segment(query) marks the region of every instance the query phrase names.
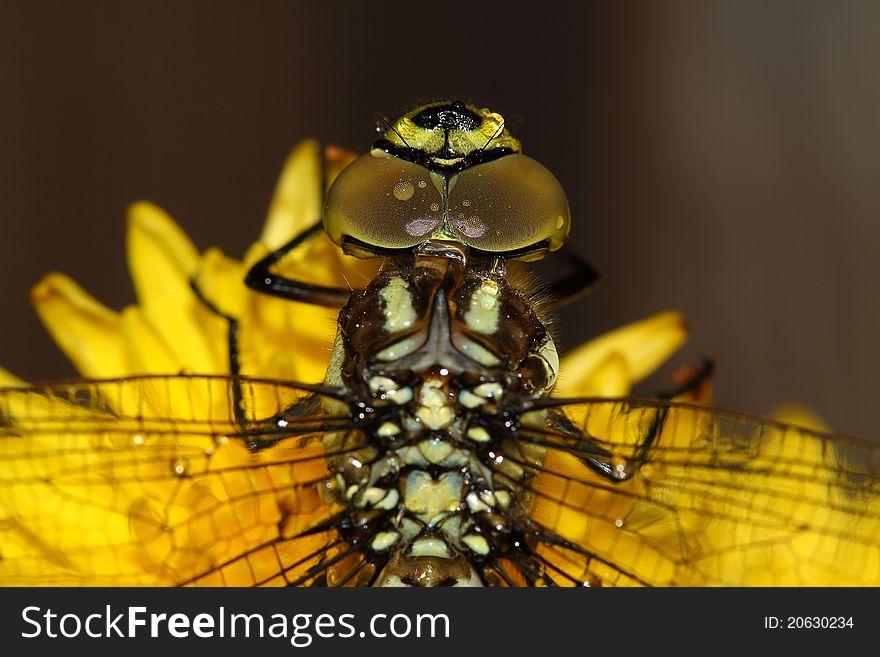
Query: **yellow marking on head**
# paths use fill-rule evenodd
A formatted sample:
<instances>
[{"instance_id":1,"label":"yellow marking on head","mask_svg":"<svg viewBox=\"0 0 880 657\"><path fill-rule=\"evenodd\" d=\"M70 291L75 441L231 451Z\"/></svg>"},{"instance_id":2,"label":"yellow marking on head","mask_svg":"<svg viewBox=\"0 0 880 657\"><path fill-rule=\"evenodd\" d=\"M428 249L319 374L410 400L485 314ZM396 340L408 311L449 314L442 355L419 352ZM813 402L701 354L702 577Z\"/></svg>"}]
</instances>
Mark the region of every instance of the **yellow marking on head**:
<instances>
[{"instance_id":1,"label":"yellow marking on head","mask_svg":"<svg viewBox=\"0 0 880 657\"><path fill-rule=\"evenodd\" d=\"M430 155L436 154L443 150L448 138L448 146L454 157L435 158L437 163L443 165L453 165L472 152L484 148L496 148L505 147L514 152L521 152L521 143L510 134L501 115L486 108L479 108L470 104L462 104L463 108L480 119L478 125L472 129L429 129L419 125L412 119L425 110L451 105L448 101L438 101L412 109L391 123L385 134L385 139L399 147L408 147L420 150Z\"/></svg>"}]
</instances>

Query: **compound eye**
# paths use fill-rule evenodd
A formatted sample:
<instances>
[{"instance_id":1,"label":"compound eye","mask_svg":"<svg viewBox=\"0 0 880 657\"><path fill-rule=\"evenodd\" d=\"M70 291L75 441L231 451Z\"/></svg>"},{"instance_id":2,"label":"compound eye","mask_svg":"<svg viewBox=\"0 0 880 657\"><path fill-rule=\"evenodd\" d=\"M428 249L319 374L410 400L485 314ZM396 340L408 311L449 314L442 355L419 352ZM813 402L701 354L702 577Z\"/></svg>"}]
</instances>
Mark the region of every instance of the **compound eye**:
<instances>
[{"instance_id":1,"label":"compound eye","mask_svg":"<svg viewBox=\"0 0 880 657\"><path fill-rule=\"evenodd\" d=\"M328 190L323 217L325 230L336 244L343 245L344 238L352 238L360 242L362 247L375 247L377 251L411 248L426 241L443 222L442 178L417 164L378 151L360 157L346 167L339 175Z\"/></svg>"},{"instance_id":2,"label":"compound eye","mask_svg":"<svg viewBox=\"0 0 880 657\"><path fill-rule=\"evenodd\" d=\"M450 180L448 199L448 226L464 243L473 248L494 253L527 251L545 242L549 251L557 250L567 237L570 229L570 213L566 196L556 177L538 162L522 154L510 154L489 162L467 168Z\"/></svg>"}]
</instances>

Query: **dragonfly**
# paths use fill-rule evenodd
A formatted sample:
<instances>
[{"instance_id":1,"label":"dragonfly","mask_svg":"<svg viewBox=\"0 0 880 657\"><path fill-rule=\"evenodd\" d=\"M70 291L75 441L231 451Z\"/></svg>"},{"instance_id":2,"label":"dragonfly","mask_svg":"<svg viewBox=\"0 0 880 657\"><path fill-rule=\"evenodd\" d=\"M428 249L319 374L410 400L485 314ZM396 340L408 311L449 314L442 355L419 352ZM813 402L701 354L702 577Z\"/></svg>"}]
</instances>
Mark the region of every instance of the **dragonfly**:
<instances>
[{"instance_id":1,"label":"dragonfly","mask_svg":"<svg viewBox=\"0 0 880 657\"><path fill-rule=\"evenodd\" d=\"M499 114L461 101L440 101L416 107L380 125L380 140L346 167L327 189L321 221L254 264L242 282L251 289L289 301L340 309L325 379L321 384L241 375L238 319L203 294L195 277L192 289L228 329L229 375L147 375L0 389L0 583L7 585L457 587L837 585L880 584L880 448L875 442L804 429L687 400L710 373L705 366L675 390L650 398L559 398L552 393L561 367L546 316L591 287L598 274L565 245L572 224L566 195L552 173L525 154ZM347 254L382 261L377 273L362 290L327 287L285 276L284 259L323 233ZM559 259L569 272L537 290L523 271L542 257Z\"/></svg>"}]
</instances>

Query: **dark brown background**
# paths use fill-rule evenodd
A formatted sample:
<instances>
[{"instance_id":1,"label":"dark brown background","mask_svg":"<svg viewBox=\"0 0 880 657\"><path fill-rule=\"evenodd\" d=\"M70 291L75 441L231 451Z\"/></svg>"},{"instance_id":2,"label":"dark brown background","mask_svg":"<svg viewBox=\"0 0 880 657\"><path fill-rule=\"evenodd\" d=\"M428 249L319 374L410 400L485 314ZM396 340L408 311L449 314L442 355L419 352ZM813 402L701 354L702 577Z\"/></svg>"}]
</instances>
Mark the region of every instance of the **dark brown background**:
<instances>
[{"instance_id":1,"label":"dark brown background","mask_svg":"<svg viewBox=\"0 0 880 657\"><path fill-rule=\"evenodd\" d=\"M236 256L257 236L281 162L296 140L312 136L364 151L372 139L372 117L425 96L463 94L525 119L521 133L528 153L554 170L568 191L575 218L573 242L604 273L601 288L561 316L562 343L570 346L603 330L671 306L686 313L694 335L683 359L705 353L716 358L718 403L759 412L789 398L811 405L841 430L874 437L880 417L877 391L880 252L880 16L877 2L644 2L557 5L540 1L526 15L507 3L157 2L60 2L4 0L0 6L0 278L3 290L0 363L28 379L60 378L74 373L40 327L27 302L27 289L49 268L65 271L114 308L133 299L123 257L124 207L134 199L150 199L170 211L202 249L215 243Z\"/></svg>"}]
</instances>

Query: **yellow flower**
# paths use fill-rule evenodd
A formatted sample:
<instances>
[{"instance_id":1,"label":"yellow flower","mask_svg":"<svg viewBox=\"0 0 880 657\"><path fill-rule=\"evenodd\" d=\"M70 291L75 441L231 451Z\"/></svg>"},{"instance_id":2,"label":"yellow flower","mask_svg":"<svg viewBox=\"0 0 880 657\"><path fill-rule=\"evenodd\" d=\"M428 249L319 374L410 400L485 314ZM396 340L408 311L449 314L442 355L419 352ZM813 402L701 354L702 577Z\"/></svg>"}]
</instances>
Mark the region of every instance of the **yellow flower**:
<instances>
[{"instance_id":1,"label":"yellow flower","mask_svg":"<svg viewBox=\"0 0 880 657\"><path fill-rule=\"evenodd\" d=\"M224 433L234 432L224 380L177 378L140 381L137 388L111 382L70 390L70 399L23 392L0 395L0 415L27 424L27 437L16 440L16 422L0 442L0 583L13 584L284 584L313 562L303 558L326 542L321 534L293 540L303 528L314 527L320 502L314 483L328 475L319 442L297 447L297 462L290 461L291 447L283 444L251 453L241 441L225 440ZM63 274L48 274L32 291L33 302L48 331L85 378L110 379L148 374L229 374L228 323L205 305L191 289L192 279L211 304L240 321L241 374L268 379L316 382L323 380L335 331L337 311L273 298L249 290L242 284L249 267L315 222L321 214L321 166L328 184L352 156L335 148L322 155L316 142L304 142L292 152L283 170L260 239L237 261L212 248L201 254L169 216L148 202L135 203L128 212L128 262L139 302L119 312L108 309ZM803 583L778 580L778 561L834 562L835 550L847 552L857 563L880 569L858 540L830 541L827 532L805 532L801 542L785 543L768 567L762 550L723 549L714 555L708 546L763 545L764 536L737 536L756 529L728 511L783 500L787 506L773 511L807 523L817 508L842 504L825 485L827 454L803 452L820 446L795 430L781 428L764 436L769 444L760 456L763 467L799 467L815 478L785 491L792 480L732 468L711 470L712 451L695 453L691 462L647 464L642 475L611 489L568 452L552 450L534 484L544 497L536 500L532 517L572 540L603 554L628 573L592 571L608 582L629 583L632 576L656 583L702 584L692 571L678 572L698 542L712 555L698 565L708 581L754 584ZM622 397L673 354L688 337L681 315L667 311L600 336L563 357L555 397ZM278 268L288 277L336 287L363 287L376 273L376 262L346 257L322 234L286 256ZM714 414L684 407L671 410L659 442L669 452L693 450L695 437L723 439ZM590 436L632 436L633 408L601 402L571 407L570 418ZM302 393L269 384L250 385L253 418L272 416L283 394L286 405L302 397ZM705 497L694 496L693 473L707 468L720 482L708 482ZM829 512L825 526L844 533L853 514ZM838 581L816 573L808 583L850 582L851 573L842 568ZM25 386L23 381L0 369L0 386ZM876 520L866 520L857 537L876 530ZM621 536L620 519L636 531ZM797 504L797 494L806 495L811 504Z\"/></svg>"}]
</instances>

